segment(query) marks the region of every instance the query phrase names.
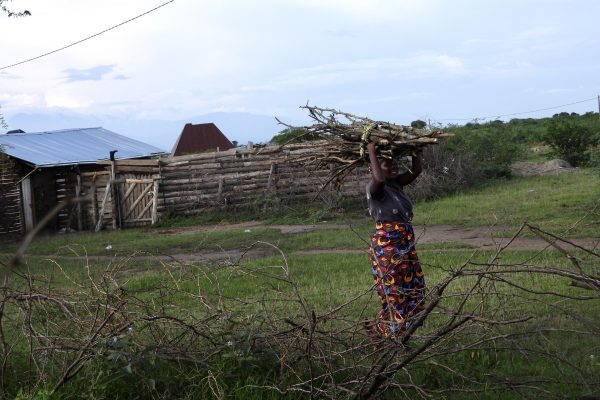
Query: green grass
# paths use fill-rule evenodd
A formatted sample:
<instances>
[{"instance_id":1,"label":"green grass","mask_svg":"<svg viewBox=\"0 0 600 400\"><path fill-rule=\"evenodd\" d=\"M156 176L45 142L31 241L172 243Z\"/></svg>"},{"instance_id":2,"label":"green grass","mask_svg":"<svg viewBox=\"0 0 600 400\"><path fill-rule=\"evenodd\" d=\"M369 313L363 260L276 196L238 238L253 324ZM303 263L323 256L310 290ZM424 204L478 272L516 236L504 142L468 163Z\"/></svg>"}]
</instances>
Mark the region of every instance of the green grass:
<instances>
[{"instance_id":1,"label":"green grass","mask_svg":"<svg viewBox=\"0 0 600 400\"><path fill-rule=\"evenodd\" d=\"M583 172L553 176L530 177L500 180L481 188L469 190L438 200L417 204L415 208L415 224L443 224L467 226L486 226L497 225L517 228L525 221L548 230L556 234L571 237L600 237L600 176L590 171ZM576 222L580 223L571 229Z\"/></svg>"},{"instance_id":2,"label":"green grass","mask_svg":"<svg viewBox=\"0 0 600 400\"><path fill-rule=\"evenodd\" d=\"M285 234L274 228L263 227L225 231L216 226L203 232L171 233L164 227L105 232L57 235L38 238L28 250L25 264L17 272L34 277L29 281L14 277L12 283L20 289L33 285L66 294L78 287L90 289L90 278L100 282L106 270L119 270L117 277L125 290L135 294L141 304L151 304L166 293L175 310L190 315L201 315L202 310L195 295L200 287L209 301L225 300L233 321L232 334L260 323L266 311L279 317L302 318L303 309L295 299L294 286L286 282L285 262L289 267L289 274L310 307L319 315L355 299L343 309L342 315L349 321L371 318L379 309L379 299L368 289L372 283L368 254L355 251L313 254L300 253L305 250L332 249L366 250L373 223L357 212L333 220L344 227ZM599 237L600 219L597 207L600 193L600 177L589 172L579 174L504 180L432 202L416 204L416 224L446 224L466 226L501 225L512 231L525 220L559 234L570 236ZM208 369L157 362L148 365L144 358L133 364L133 375L121 364L100 360L93 367L87 368L61 393L67 397L120 398L158 396L154 385L166 395L194 398L215 398L219 388L228 399L303 398L300 394L285 395L246 386L273 384L293 377L280 375L277 363L269 358L239 359L225 354ZM598 301L571 301L549 293L582 296L585 290L568 286L568 280L544 275L506 275L511 282L524 288L548 293L529 300L533 295L497 281L485 306L500 309L495 318L511 318L521 315L533 315L532 325L503 328L513 333L533 327L570 328L576 331L581 321L560 310L568 309L572 315L581 314L596 324L600 309ZM555 381L562 372L552 361L537 354L520 354L506 351L475 348L438 359L421 361L411 369L411 379L434 389L445 390L461 384L440 362L484 383L499 377L516 380L525 377L543 377ZM451 241L418 245L428 286L432 288L465 262L486 263L495 252L477 251L472 246ZM550 346L556 354L567 356L587 375L600 375L599 340L558 331L550 332L544 337L518 337L519 345L533 349L541 343ZM225 266L216 262L189 266L134 256L146 254L181 254L242 248L258 241L273 243L283 250L286 258L278 255L245 260L239 266ZM525 263L573 268L569 261L557 251L504 251L500 261L506 264ZM459 296L475 282L475 277L463 277L448 288L444 306L457 307ZM590 393L586 388L548 384L548 390L559 396ZM519 399L524 395L517 391L480 393L477 398ZM577 254L591 275L599 275L598 266L591 263L588 255L582 252ZM444 322L442 316L434 315L421 330L427 333ZM477 337L488 333L475 325L461 334ZM561 365L568 377L577 380L570 367ZM472 299L466 306L476 310L479 299ZM459 393L445 393L450 398L470 398ZM9 253L16 249L16 245L5 245L2 252ZM14 328L8 338L20 337L20 329ZM458 336L453 345L459 348L466 343ZM201 279L191 279L190 271L195 271ZM581 218L580 224L573 230L567 229ZM26 351L26 343L23 348L15 347L14 352ZM352 215L350 228L345 217ZM336 321L331 321L327 327L335 327ZM16 370L13 385L18 385ZM190 381L196 384L186 391ZM180 291L173 290L176 281ZM207 379L210 370L214 380ZM5 313L17 311L5 308Z\"/></svg>"},{"instance_id":3,"label":"green grass","mask_svg":"<svg viewBox=\"0 0 600 400\"><path fill-rule=\"evenodd\" d=\"M145 252L157 255L166 254L194 253L210 250L241 248L248 246L257 241L271 241L277 243L281 236L279 230L266 228L251 228L248 233L245 229L219 230L217 226L215 229L204 232L195 232L177 235L169 233L162 234L158 229L147 228L141 229L130 229L119 231L104 231L97 233L85 232L74 234L55 235L42 237L32 243L27 250L27 254L82 257L86 255L93 256L111 256L118 255L123 256L135 253ZM5 251L9 252L16 250L16 245L7 245Z\"/></svg>"},{"instance_id":4,"label":"green grass","mask_svg":"<svg viewBox=\"0 0 600 400\"><path fill-rule=\"evenodd\" d=\"M319 315L364 294L345 308L342 315L356 321L374 316L379 307L379 300L368 290L371 283L368 255L364 254L288 254L285 260L281 256L249 260L238 266L216 268L204 267L208 278L201 286L210 300L225 299L229 315L239 323L232 326L232 332L248 329L258 315L266 311L273 317L279 315L294 319L303 315L302 307L294 300L294 287L283 281L287 276L283 267L287 263L291 279L297 284L309 307ZM212 387L206 379L207 370L156 361L150 364L142 359L132 364L133 374L124 369L128 365L100 360L94 368L88 368L61 392L65 395L107 398L157 394L149 385L150 378L158 389L173 396L184 396L181 388L189 386L189 378L198 384L186 394L190 398L214 398L217 385L228 398L303 398L298 395L284 396L251 388L246 385L269 385L291 377L279 376L276 366L266 361L225 357L210 368L214 381ZM497 350L475 348L431 360L424 360L411 367L411 381L426 384L431 389L447 390L458 384L456 376L440 366L442 362L483 383L498 376L513 380L542 377L552 380L573 372L566 365L560 372L552 361L534 354L505 352L500 345ZM184 277L182 269L147 260L103 261L68 260L53 262L41 257L31 257L21 272L28 271L36 278L32 281L45 287L55 287L62 291L74 288L73 280L86 287L88 272L97 280L105 269L120 268L125 289L141 300L153 301L150 292L172 287L171 279ZM578 322L557 311L557 307L571 307L572 314L600 315L600 305L597 301L571 302L549 294L538 297L541 301L523 301L529 295L497 282L496 293L487 301L486 307L500 307L504 314L497 314L495 318L510 318L520 315L534 316L536 325L577 330ZM536 348L539 342L576 361L584 374L600 373L600 364L591 357L596 355L600 344L597 340L561 332L549 332L545 338L523 336L515 339L524 348ZM429 287L433 287L468 260L473 263L484 263L491 260L495 252L487 252L430 250L420 254ZM506 251L500 260L507 265L524 263L570 268L570 262L557 251ZM528 289L574 295L587 294L584 290L567 286L568 280L547 276L523 274L510 279ZM198 312L198 302L185 295L174 294L167 300L188 314ZM474 282L473 276L461 279L446 290L448 295L464 293ZM518 391L481 393L478 398L518 399L522 397ZM556 394L571 395L574 388L548 384L547 389ZM184 292L196 293L196 280L185 279L179 282ZM429 331L444 320L435 314L422 330ZM484 335L476 326L462 333L462 337ZM446 307L455 307L460 299L450 297L443 302ZM590 265L588 257L583 253L578 255L587 269ZM458 349L465 344L459 335L454 343ZM475 308L479 300L473 299L466 308ZM399 382L408 378L401 372L397 378ZM257 299L266 300L267 310ZM448 398L464 398L458 393ZM505 331L515 333L513 328L507 327ZM526 324L520 329L524 331L530 327ZM147 296L142 290L151 290Z\"/></svg>"},{"instance_id":5,"label":"green grass","mask_svg":"<svg viewBox=\"0 0 600 400\"><path fill-rule=\"evenodd\" d=\"M466 191L434 201L420 203L415 205L415 224L445 224L463 226L486 226L497 225L506 228L506 235L511 236L524 220L564 237L600 237L600 176L590 171L580 173L552 176L521 178L494 181L483 187ZM258 241L266 241L277 245L287 252L303 250L340 248L357 249L363 248L372 228L372 222L361 214L364 204L328 222L339 224L340 229L315 230L310 232L281 234L278 229L255 227L247 229L222 230L218 224L201 232L188 232L184 234L171 234L168 229L162 227L56 235L40 237L28 248L27 253L36 255L73 256L96 255L102 256L127 255L136 252L147 252L153 254L175 254L196 253L211 250L242 248ZM285 220L272 219L265 223L299 222L295 218L315 210L314 206L304 208L298 206L298 213ZM3 253L10 253L16 250L16 244L3 244ZM422 249L442 248L448 244L427 245ZM233 215L219 213L225 221ZM186 224L199 221L193 217ZM314 223L310 220L303 223Z\"/></svg>"},{"instance_id":6,"label":"green grass","mask_svg":"<svg viewBox=\"0 0 600 400\"><path fill-rule=\"evenodd\" d=\"M330 221L335 221L341 223L350 222L364 215L365 202L354 199L340 199L330 207L318 202L307 204L274 204L268 209L259 208L253 209L224 209L216 211L207 211L195 216L165 218L159 222L158 227L180 227L200 225L208 225L224 223L233 223L258 220L266 224L313 224Z\"/></svg>"}]
</instances>

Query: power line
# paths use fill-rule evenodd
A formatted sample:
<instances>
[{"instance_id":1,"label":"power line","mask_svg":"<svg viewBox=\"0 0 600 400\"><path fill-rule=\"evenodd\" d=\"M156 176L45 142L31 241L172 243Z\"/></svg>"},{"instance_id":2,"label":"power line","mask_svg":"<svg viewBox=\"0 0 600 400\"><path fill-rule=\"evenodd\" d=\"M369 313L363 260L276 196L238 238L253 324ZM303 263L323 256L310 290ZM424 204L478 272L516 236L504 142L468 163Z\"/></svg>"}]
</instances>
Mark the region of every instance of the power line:
<instances>
[{"instance_id":1,"label":"power line","mask_svg":"<svg viewBox=\"0 0 600 400\"><path fill-rule=\"evenodd\" d=\"M174 2L176 0L170 0L154 8L136 16L118 24L90 36L57 49L43 54L35 57L2 67L0 67L0 70L8 69L9 68L29 62L33 61L60 51L76 45L95 37L119 27L141 17L146 15L163 7L170 3Z\"/></svg>"},{"instance_id":2,"label":"power line","mask_svg":"<svg viewBox=\"0 0 600 400\"><path fill-rule=\"evenodd\" d=\"M596 100L596 98L587 99L561 105L545 108L527 111L521 112L512 113L508 114L494 115L482 117L466 118L444 118L438 120L440 121L464 121L483 120L493 118L498 118L510 116L527 114L531 113L556 109L568 106Z\"/></svg>"}]
</instances>

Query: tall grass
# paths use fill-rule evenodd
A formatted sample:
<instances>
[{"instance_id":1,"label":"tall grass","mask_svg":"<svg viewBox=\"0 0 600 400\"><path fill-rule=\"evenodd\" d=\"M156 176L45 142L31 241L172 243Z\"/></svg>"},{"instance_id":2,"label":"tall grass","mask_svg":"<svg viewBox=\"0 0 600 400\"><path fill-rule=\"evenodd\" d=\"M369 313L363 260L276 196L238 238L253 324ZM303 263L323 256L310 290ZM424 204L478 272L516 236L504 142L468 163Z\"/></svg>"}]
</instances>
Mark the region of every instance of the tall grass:
<instances>
[{"instance_id":1,"label":"tall grass","mask_svg":"<svg viewBox=\"0 0 600 400\"><path fill-rule=\"evenodd\" d=\"M567 237L600 237L600 176L589 171L575 173L552 176L529 177L499 180L480 188L469 190L438 200L417 204L415 211L415 224L444 224L470 226L485 226L498 225L513 228L526 221Z\"/></svg>"},{"instance_id":2,"label":"tall grass","mask_svg":"<svg viewBox=\"0 0 600 400\"><path fill-rule=\"evenodd\" d=\"M296 289L301 293L310 309L317 315L324 315L341 307L341 315L321 323L320 328L335 331L335 327L374 317L380 302L369 289L371 282L368 256L364 254L298 254L249 260L239 265L218 264L190 266L131 260L116 262L75 260L63 263L31 258L19 274L27 272L28 280L18 281L25 290L37 281L49 294L82 290L90 285L90 277L114 293L131 293L141 306L157 311L166 308L173 317L202 316L203 305L195 295L201 290L204 301L223 308L226 328L213 338L223 343L218 356L207 360L207 364L168 360L155 356L151 346L144 352L136 352L134 348L152 337L152 332L134 324L132 333L122 334L117 341L105 336L100 343L105 348L58 392L45 398L233 398L307 398L306 393L274 390L307 378L307 370L293 371L282 367L280 360L283 349L255 347L252 343L260 334L267 335L274 329L286 330L291 328L285 321L302 321L302 306L294 299ZM485 337L490 331L475 323L439 346L445 350L433 356L420 358L399 374L391 381L400 387L393 395L417 395L415 384L442 398L470 398L469 387L476 391L477 398L519 399L528 392L516 383L523 380L543 383L547 395L560 396L594 393L600 387L568 384L600 375L600 364L597 359L598 339L583 334L585 324L597 322L594 316L600 315L600 303L595 299L575 301L563 296L587 296L586 290L568 286L568 280L545 275L523 273L515 275L497 275L523 288L503 284L500 279L488 289L494 294L483 302L476 297L469 300L468 309L494 309L493 318L508 319L525 316L533 318L531 323L497 328L498 344L491 347L469 341L468 337ZM475 266L496 260L496 252L459 252L429 251L420 255L429 287L433 288L467 262ZM569 270L573 264L558 251L504 251L501 260L502 265L546 265ZM457 307L463 294L474 284L476 277L466 277L449 286L442 305L449 309ZM14 397L26 374L35 372L31 365L17 363L5 377ZM418 343L446 321L443 313L433 313L419 332ZM41 384L31 393L23 392L21 398L42 398L52 387ZM44 370L46 380L52 384L57 372L49 364ZM107 271L118 271L114 276L121 283L118 288L105 278ZM286 265L297 289L281 280ZM586 269L592 260L584 252L575 254ZM26 353L28 345L25 340L11 350ZM185 271L202 271L195 280ZM498 391L498 380L507 384L507 390ZM335 377L341 382L350 377L341 373ZM370 350L365 347L363 357L369 358ZM531 296L527 291L540 292L540 296ZM574 368L561 359L577 364ZM484 390L487 381L490 389Z\"/></svg>"},{"instance_id":3,"label":"tall grass","mask_svg":"<svg viewBox=\"0 0 600 400\"><path fill-rule=\"evenodd\" d=\"M213 398L250 399L307 398L306 391L279 391L310 379L308 365L325 374L332 365L347 365L330 373L330 379L339 385L358 378L360 369L377 359L361 333L359 321L373 318L381 304L373 293L368 254L356 251L303 254L303 250L325 249L364 249L373 223L362 217L353 220L353 226L284 235L275 228L223 230L218 227L176 234L165 227L39 238L30 248L25 263L16 270L11 289L27 294L36 291L63 297L84 317L100 305L106 313L121 298L129 298L132 308L120 316L137 321L132 332L118 330L118 342L105 333L90 350L83 369L52 395L52 389L62 371L48 360L57 354L45 349L29 357L33 342L25 339L27 320L20 319L29 308L41 307L42 314L36 314L36 326L52 332L64 323L63 339L85 344L89 332L70 330L60 313L40 302L8 304L2 311L4 338L10 342L11 370L4 370L5 396L23 398ZM435 346L433 353L418 358L391 379L393 397L418 397L420 388L432 396L442 398L518 399L525 396L556 397L599 394L600 388L599 338L585 334L599 325L600 305L596 294L570 285L569 278L541 273L490 273L483 291L467 299L466 310L497 320L531 317L516 325L497 326L473 323ZM503 225L510 231L527 219L561 235L598 237L600 177L586 172L570 175L503 180L475 190L416 206L416 224ZM584 251L573 251L570 258L557 251L504 251L500 253L465 248L459 244L445 243L419 247L428 286L432 289L466 265L465 274L448 286L439 310L431 314L410 342L418 345L442 327L478 279L472 272L493 268L509 270L535 266L575 273L574 259L590 277L600 274L596 260ZM156 314L196 321L213 330L217 346L201 340L192 348L204 361L167 357L161 351L188 337L178 327L148 324L143 313ZM238 249L251 246L267 249L265 257L193 262L157 259L151 255ZM324 356L309 363L300 352L284 362L283 354L303 343L302 331L307 325L304 306L314 313L323 345L317 348ZM347 341L348 328L353 330L347 357L334 352L338 333ZM278 348L278 332L299 331L298 339ZM548 392L530 392L521 382L542 386ZM489 338L492 331L496 341L477 342L476 338ZM320 380L327 393L338 393ZM307 304L303 305L296 299L299 293ZM65 351L65 362L74 359ZM203 351L214 349L209 358ZM404 359L401 354L390 363ZM573 230L570 225L581 220Z\"/></svg>"}]
</instances>

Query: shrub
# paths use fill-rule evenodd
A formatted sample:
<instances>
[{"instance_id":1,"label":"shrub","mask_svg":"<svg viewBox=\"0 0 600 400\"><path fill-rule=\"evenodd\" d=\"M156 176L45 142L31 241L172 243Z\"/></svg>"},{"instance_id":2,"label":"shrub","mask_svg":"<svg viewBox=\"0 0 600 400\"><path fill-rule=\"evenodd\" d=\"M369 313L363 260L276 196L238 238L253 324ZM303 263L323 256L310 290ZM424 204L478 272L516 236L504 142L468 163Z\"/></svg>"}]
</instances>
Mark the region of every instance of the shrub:
<instances>
[{"instance_id":1,"label":"shrub","mask_svg":"<svg viewBox=\"0 0 600 400\"><path fill-rule=\"evenodd\" d=\"M450 152L463 159L468 159L472 162L472 167L477 169L484 178L492 178L510 175L510 165L521 157L524 152L523 148L509 131L503 128L498 124L494 125L472 125L468 129L458 130L459 131L449 130L456 135L446 141L446 146Z\"/></svg>"},{"instance_id":2,"label":"shrub","mask_svg":"<svg viewBox=\"0 0 600 400\"><path fill-rule=\"evenodd\" d=\"M595 169L600 172L600 144L599 146L591 147L586 151L586 156L588 157L587 166Z\"/></svg>"},{"instance_id":3,"label":"shrub","mask_svg":"<svg viewBox=\"0 0 600 400\"><path fill-rule=\"evenodd\" d=\"M547 132L544 139L552 148L552 156L559 157L567 161L574 166L578 166L585 165L590 159L590 153L588 149L596 145L599 141L598 134L591 128L559 114L557 115L548 123Z\"/></svg>"},{"instance_id":4,"label":"shrub","mask_svg":"<svg viewBox=\"0 0 600 400\"><path fill-rule=\"evenodd\" d=\"M277 135L272 138L271 142L276 144L281 145L288 143L295 143L314 140L318 139L318 136L314 133L308 133L304 128L300 127L294 127L292 128L287 128L283 130Z\"/></svg>"},{"instance_id":5,"label":"shrub","mask_svg":"<svg viewBox=\"0 0 600 400\"><path fill-rule=\"evenodd\" d=\"M425 128L427 124L425 121L421 120L416 120L411 122L411 127L421 129Z\"/></svg>"},{"instance_id":6,"label":"shrub","mask_svg":"<svg viewBox=\"0 0 600 400\"><path fill-rule=\"evenodd\" d=\"M476 167L476 163L469 157L465 155L457 155L450 151L444 143L437 146L429 146L424 150L423 155L424 162L423 171L419 177L417 183L407 186L407 191L413 200L418 201L434 199L466 188L473 185L482 177L479 171Z\"/></svg>"}]
</instances>

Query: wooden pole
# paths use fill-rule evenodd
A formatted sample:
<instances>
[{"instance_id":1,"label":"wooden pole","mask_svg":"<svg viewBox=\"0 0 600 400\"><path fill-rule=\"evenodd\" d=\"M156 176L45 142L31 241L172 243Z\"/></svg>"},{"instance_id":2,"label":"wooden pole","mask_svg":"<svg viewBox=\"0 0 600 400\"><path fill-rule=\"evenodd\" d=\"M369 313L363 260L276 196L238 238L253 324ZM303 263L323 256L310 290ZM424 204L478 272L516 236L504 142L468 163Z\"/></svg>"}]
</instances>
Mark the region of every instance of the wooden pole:
<instances>
[{"instance_id":1,"label":"wooden pole","mask_svg":"<svg viewBox=\"0 0 600 400\"><path fill-rule=\"evenodd\" d=\"M78 231L82 232L83 228L82 213L82 208L81 203L79 199L81 192L81 176L78 170L77 172L77 181L76 188L77 210L77 221Z\"/></svg>"},{"instance_id":2,"label":"wooden pole","mask_svg":"<svg viewBox=\"0 0 600 400\"><path fill-rule=\"evenodd\" d=\"M271 165L268 177L267 186L267 191L269 190L272 184L273 176L274 173L276 169L276 165L275 162L272 162Z\"/></svg>"},{"instance_id":3,"label":"wooden pole","mask_svg":"<svg viewBox=\"0 0 600 400\"><path fill-rule=\"evenodd\" d=\"M91 184L90 195L91 195L92 205L92 214L93 226L95 227L97 223L98 218L97 220L98 213L97 204L96 183L94 179Z\"/></svg>"},{"instance_id":4,"label":"wooden pole","mask_svg":"<svg viewBox=\"0 0 600 400\"><path fill-rule=\"evenodd\" d=\"M115 160L114 155L117 151L115 150L110 151L111 171L111 180L115 183L112 185L113 197L112 195L113 205L113 229L120 228L122 223L121 219L121 215L120 202L118 194L118 186L116 183L116 164Z\"/></svg>"},{"instance_id":5,"label":"wooden pole","mask_svg":"<svg viewBox=\"0 0 600 400\"><path fill-rule=\"evenodd\" d=\"M95 232L97 232L101 230L102 226L104 211L106 203L108 196L111 191L111 183L114 181L109 180L109 181L106 186L104 196L101 205L98 218L98 221L95 228Z\"/></svg>"},{"instance_id":6,"label":"wooden pole","mask_svg":"<svg viewBox=\"0 0 600 400\"><path fill-rule=\"evenodd\" d=\"M158 221L158 215L157 211L158 203L159 179L154 181L153 194L153 200L151 216L152 221L151 224L153 225L157 223Z\"/></svg>"}]
</instances>

